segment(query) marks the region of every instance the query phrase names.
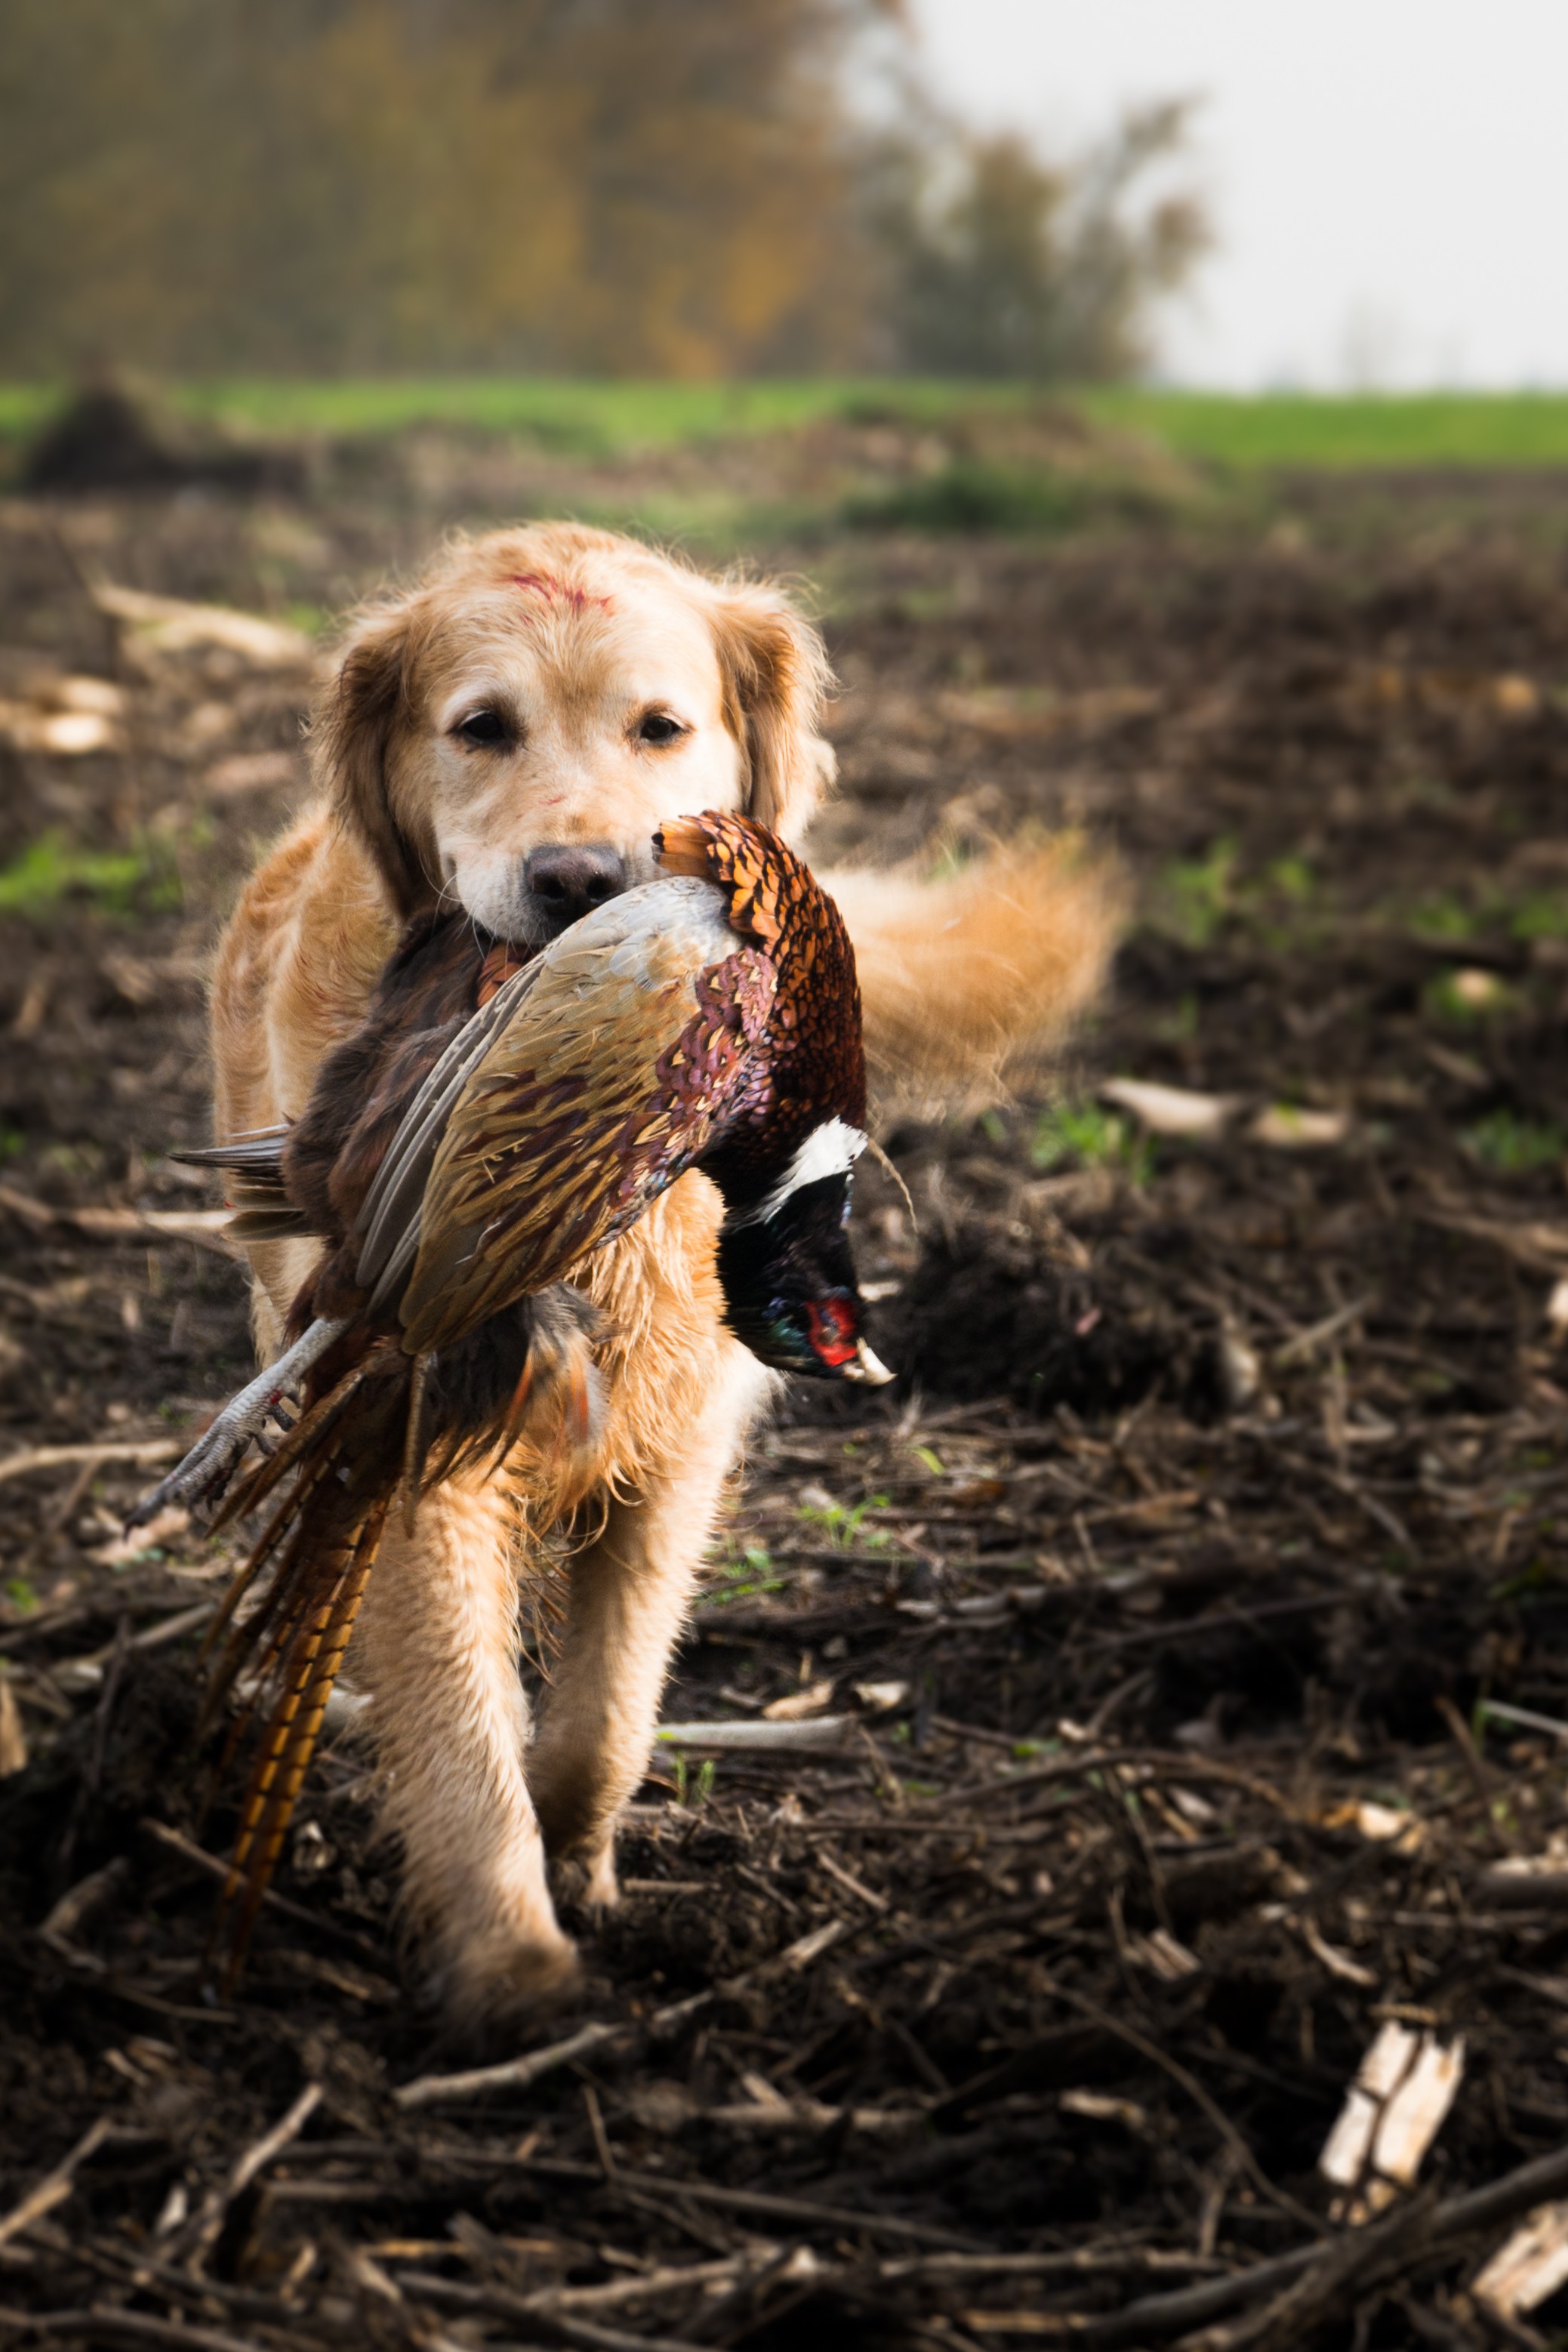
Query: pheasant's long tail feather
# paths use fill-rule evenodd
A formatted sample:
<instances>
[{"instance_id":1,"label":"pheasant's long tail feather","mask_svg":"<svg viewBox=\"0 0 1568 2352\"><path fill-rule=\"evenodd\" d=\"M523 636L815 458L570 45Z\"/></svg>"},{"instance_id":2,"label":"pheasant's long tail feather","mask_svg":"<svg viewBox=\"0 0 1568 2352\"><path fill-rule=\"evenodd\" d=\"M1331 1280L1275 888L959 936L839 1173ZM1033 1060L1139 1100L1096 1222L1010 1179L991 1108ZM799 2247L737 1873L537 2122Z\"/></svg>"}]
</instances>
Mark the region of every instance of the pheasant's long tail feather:
<instances>
[{"instance_id":1,"label":"pheasant's long tail feather","mask_svg":"<svg viewBox=\"0 0 1568 2352\"><path fill-rule=\"evenodd\" d=\"M254 1465L226 1502L220 1525L265 1507L265 1522L208 1638L212 1664L203 1725L208 1728L237 1697L216 1772L219 1780L259 1724L233 1857L209 1946L209 1963L225 1990L233 1984L280 1852L400 1482L412 1496L457 1468L481 1469L527 1431L559 1447L574 1465L590 1462L599 1412L599 1383L591 1349L603 1320L578 1293L560 1285L531 1300L522 1373L503 1406L457 1383L443 1393L436 1360L413 1360L392 1338L374 1339L334 1381L329 1358L321 1367L327 1385L269 1456Z\"/></svg>"},{"instance_id":2,"label":"pheasant's long tail feather","mask_svg":"<svg viewBox=\"0 0 1568 2352\"><path fill-rule=\"evenodd\" d=\"M267 1562L277 1560L291 1529L297 1532L308 1494L332 1469L329 1455L302 1470L294 1486L277 1505L243 1566L236 1573L202 1645L204 1660L218 1654L209 1678L203 1728L208 1727L234 1677L226 1670L232 1658L237 1671L254 1653L261 1628L279 1604L282 1591L282 1569L258 1606L245 1621L244 1640L236 1642L232 1632L240 1604L252 1593ZM220 1637L229 1636L219 1650Z\"/></svg>"},{"instance_id":3,"label":"pheasant's long tail feather","mask_svg":"<svg viewBox=\"0 0 1568 2352\"><path fill-rule=\"evenodd\" d=\"M373 1502L328 1558L315 1557L310 1574L311 1594L291 1613L287 1632L280 1639L277 1691L246 1790L236 1843L209 1942L209 1964L217 1964L221 1991L233 1990L256 1917L275 1869L380 1544L391 1500L384 1495Z\"/></svg>"},{"instance_id":4,"label":"pheasant's long tail feather","mask_svg":"<svg viewBox=\"0 0 1568 2352\"><path fill-rule=\"evenodd\" d=\"M208 1950L225 1990L233 1987L256 1916L281 1848L399 1480L412 1367L401 1349L390 1342L375 1344L306 1411L274 1454L256 1465L230 1500L225 1518L272 1504L264 1527L232 1587L208 1642L222 1638L211 1669L203 1724L210 1727L237 1688L243 1700L230 1726L216 1771L220 1780L258 1717L263 1727L242 1806L240 1828ZM241 1610L268 1570L272 1572L256 1606ZM295 1475L280 1500L275 1491L291 1470Z\"/></svg>"}]
</instances>

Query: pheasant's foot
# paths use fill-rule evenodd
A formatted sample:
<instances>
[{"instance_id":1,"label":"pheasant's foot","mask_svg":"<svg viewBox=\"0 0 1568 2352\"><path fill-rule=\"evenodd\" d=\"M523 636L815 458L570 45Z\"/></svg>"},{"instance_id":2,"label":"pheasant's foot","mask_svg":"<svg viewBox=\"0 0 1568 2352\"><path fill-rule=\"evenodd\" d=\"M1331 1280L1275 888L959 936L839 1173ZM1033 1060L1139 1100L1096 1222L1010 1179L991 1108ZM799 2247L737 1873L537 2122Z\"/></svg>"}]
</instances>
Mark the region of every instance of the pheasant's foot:
<instances>
[{"instance_id":1,"label":"pheasant's foot","mask_svg":"<svg viewBox=\"0 0 1568 2352\"><path fill-rule=\"evenodd\" d=\"M325 1353L346 1327L342 1319L319 1318L288 1350L234 1397L175 1468L133 1507L125 1523L127 1531L146 1524L162 1509L176 1505L190 1508L215 1500L224 1492L249 1445L312 1364Z\"/></svg>"}]
</instances>

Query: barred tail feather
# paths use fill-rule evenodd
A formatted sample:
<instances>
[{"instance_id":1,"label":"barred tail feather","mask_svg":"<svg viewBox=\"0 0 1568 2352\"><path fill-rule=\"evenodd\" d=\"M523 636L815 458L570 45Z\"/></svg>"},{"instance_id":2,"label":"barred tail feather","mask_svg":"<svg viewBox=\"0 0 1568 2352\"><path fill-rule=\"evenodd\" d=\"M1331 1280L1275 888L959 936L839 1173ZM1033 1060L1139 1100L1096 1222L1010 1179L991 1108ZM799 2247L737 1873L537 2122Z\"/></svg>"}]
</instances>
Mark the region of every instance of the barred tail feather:
<instances>
[{"instance_id":1,"label":"barred tail feather","mask_svg":"<svg viewBox=\"0 0 1568 2352\"><path fill-rule=\"evenodd\" d=\"M239 1829L209 1941L208 1959L225 1993L233 1989L257 1913L277 1864L377 1551L402 1465L401 1432L411 1369L399 1349L375 1349L310 1407L274 1456L257 1465L233 1501L236 1515L267 1500L290 1468L295 1483L273 1510L230 1591L219 1623L227 1631L212 1669L203 1718L210 1725L244 1675L252 1685L228 1731L217 1769L220 1780L259 1715L263 1728L242 1803ZM235 1612L269 1566L272 1579L257 1606L242 1618Z\"/></svg>"},{"instance_id":2,"label":"barred tail feather","mask_svg":"<svg viewBox=\"0 0 1568 2352\"><path fill-rule=\"evenodd\" d=\"M273 1454L254 1465L226 1501L218 1526L268 1505L268 1515L207 1639L212 1664L203 1720L209 1728L239 1686L244 1693L217 1763L220 1780L259 1719L260 1735L242 1803L239 1827L207 1954L224 1991L231 1990L280 1853L398 1487L407 1480L413 1501L434 1479L499 1458L528 1428L584 1462L598 1431L599 1381L590 1343L602 1330L602 1319L581 1296L560 1285L530 1302L530 1336L517 1390L498 1415L494 1402L464 1420L457 1389L443 1399L437 1359L414 1362L393 1339L375 1340L341 1373L312 1401ZM457 1426L439 1427L443 1404Z\"/></svg>"},{"instance_id":3,"label":"barred tail feather","mask_svg":"<svg viewBox=\"0 0 1568 2352\"><path fill-rule=\"evenodd\" d=\"M386 1520L390 1497L381 1499L350 1532L330 1565L337 1573L315 1579L320 1598L297 1618L283 1654L282 1686L273 1706L242 1807L240 1828L209 1941L209 1965L221 1955L220 1990L226 1995L237 1979L252 1928L276 1867L375 1559Z\"/></svg>"}]
</instances>

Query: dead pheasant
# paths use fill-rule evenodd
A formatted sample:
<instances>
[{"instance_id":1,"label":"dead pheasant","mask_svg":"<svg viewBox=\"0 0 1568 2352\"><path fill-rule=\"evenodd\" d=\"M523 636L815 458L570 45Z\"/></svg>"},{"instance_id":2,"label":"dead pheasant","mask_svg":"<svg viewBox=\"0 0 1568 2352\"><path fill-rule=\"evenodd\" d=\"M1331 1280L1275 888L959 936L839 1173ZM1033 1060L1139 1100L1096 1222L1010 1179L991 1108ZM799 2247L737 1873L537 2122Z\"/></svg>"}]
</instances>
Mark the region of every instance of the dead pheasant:
<instances>
[{"instance_id":1,"label":"dead pheasant","mask_svg":"<svg viewBox=\"0 0 1568 2352\"><path fill-rule=\"evenodd\" d=\"M217 1927L231 1982L282 1842L395 1494L411 1519L423 1487L462 1466L500 1460L522 1433L592 1458L599 1317L567 1278L583 1258L624 1231L686 1169L702 1168L724 1198L716 1265L730 1329L768 1366L824 1377L880 1383L890 1377L865 1343L846 1231L852 1166L864 1144L865 1076L852 948L837 909L783 842L748 819L714 813L666 824L654 838L664 877L591 912L525 964L457 915L413 926L384 972L362 1028L328 1060L299 1122L186 1157L232 1171L241 1239L317 1234L328 1244L319 1272L295 1303L285 1355L236 1396L135 1516L217 1498L270 1419L286 1433L228 1494L218 1525L264 1506L292 1473L225 1606L209 1716L246 1673L271 1698ZM271 1563L266 1598L239 1623L235 1609ZM282 1399L298 1393L301 1413L289 1423Z\"/></svg>"}]
</instances>

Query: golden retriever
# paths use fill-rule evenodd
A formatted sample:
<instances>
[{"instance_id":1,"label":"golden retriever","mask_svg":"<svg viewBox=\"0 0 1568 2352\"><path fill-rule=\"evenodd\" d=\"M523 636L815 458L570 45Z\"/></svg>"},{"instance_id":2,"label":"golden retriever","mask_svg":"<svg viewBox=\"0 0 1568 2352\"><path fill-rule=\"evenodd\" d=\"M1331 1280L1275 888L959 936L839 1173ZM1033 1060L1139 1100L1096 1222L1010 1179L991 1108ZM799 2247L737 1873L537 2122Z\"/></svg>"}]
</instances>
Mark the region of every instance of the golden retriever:
<instances>
[{"instance_id":1,"label":"golden retriever","mask_svg":"<svg viewBox=\"0 0 1568 2352\"><path fill-rule=\"evenodd\" d=\"M459 901L488 932L538 943L616 889L652 877L651 835L662 818L735 806L798 838L835 765L818 728L830 674L821 637L775 588L707 578L625 538L555 523L497 532L448 549L421 584L358 615L323 699L312 740L320 801L273 851L246 888L220 948L213 1004L217 1130L223 1137L298 1116L324 1054L356 1025L402 921L432 903ZM570 1980L576 1963L547 1885L547 1857L573 1857L589 1901L614 1903L614 1824L645 1769L668 1660L689 1606L725 1484L775 1380L724 1328L714 1268L718 1195L694 1171L575 1276L610 1319L601 1356L608 1403L591 1496L567 1489L551 1464L520 1446L502 1476L454 1478L422 1503L413 1533L389 1532L356 1633L353 1666L380 1754L386 1823L402 1845L406 1909L453 2026L471 2030L519 2011ZM1064 1022L1096 989L1115 925L1103 878L1049 846L990 858L937 887L854 873L831 883L856 940L873 1082L959 1091ZM532 1725L517 1666L519 1591L573 1512L564 1625L539 1725ZM253 1247L256 1342L270 1356L315 1244L293 1241Z\"/></svg>"}]
</instances>

